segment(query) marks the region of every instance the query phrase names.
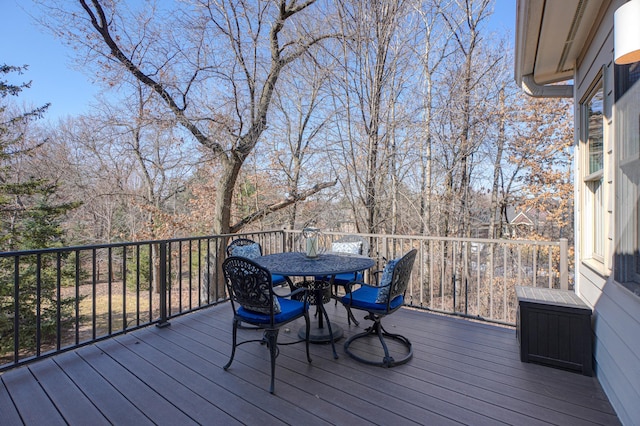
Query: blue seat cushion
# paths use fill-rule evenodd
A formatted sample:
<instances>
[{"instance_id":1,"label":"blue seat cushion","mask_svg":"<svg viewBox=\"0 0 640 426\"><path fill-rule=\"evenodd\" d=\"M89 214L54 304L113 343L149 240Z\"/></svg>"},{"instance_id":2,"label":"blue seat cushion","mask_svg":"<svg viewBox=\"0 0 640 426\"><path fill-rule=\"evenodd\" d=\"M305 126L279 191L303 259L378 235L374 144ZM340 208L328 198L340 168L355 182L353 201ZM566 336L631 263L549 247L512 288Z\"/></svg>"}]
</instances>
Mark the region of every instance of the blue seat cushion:
<instances>
[{"instance_id":1,"label":"blue seat cushion","mask_svg":"<svg viewBox=\"0 0 640 426\"><path fill-rule=\"evenodd\" d=\"M381 288L365 285L356 290L351 293L346 295L341 298L342 303L353 308L369 311L386 311L386 303L380 303L376 302ZM404 299L402 295L399 295L393 299L390 304L390 310L394 310L404 303Z\"/></svg>"},{"instance_id":2,"label":"blue seat cushion","mask_svg":"<svg viewBox=\"0 0 640 426\"><path fill-rule=\"evenodd\" d=\"M286 279L284 276L275 274L272 274L272 284L275 285L279 285L283 283L286 283Z\"/></svg>"},{"instance_id":3,"label":"blue seat cushion","mask_svg":"<svg viewBox=\"0 0 640 426\"><path fill-rule=\"evenodd\" d=\"M334 284L345 285L354 281L363 282L363 271L361 271L357 273L349 273L337 274L334 279ZM320 280L329 281L331 277L320 276L316 276L314 280Z\"/></svg>"},{"instance_id":4,"label":"blue seat cushion","mask_svg":"<svg viewBox=\"0 0 640 426\"><path fill-rule=\"evenodd\" d=\"M274 323L282 323L298 317L304 313L305 307L304 302L277 297L280 307L280 313L274 315ZM243 321L255 324L269 324L271 320L270 315L249 310L243 307L239 307L236 315Z\"/></svg>"}]
</instances>

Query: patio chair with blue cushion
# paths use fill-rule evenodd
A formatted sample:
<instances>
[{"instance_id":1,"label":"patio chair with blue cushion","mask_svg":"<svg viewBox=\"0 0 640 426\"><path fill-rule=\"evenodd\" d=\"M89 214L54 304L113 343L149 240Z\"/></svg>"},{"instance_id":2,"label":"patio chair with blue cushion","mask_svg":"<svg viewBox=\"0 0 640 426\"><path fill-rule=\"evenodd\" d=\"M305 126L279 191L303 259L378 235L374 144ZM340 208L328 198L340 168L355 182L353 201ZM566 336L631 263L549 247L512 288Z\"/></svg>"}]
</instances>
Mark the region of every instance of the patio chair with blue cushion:
<instances>
[{"instance_id":1,"label":"patio chair with blue cushion","mask_svg":"<svg viewBox=\"0 0 640 426\"><path fill-rule=\"evenodd\" d=\"M262 256L262 249L261 245L253 240L245 238L237 238L229 243L226 250L227 257L238 256L254 259L257 257ZM286 277L279 275L272 275L272 281L276 286L288 283Z\"/></svg>"},{"instance_id":2,"label":"patio chair with blue cushion","mask_svg":"<svg viewBox=\"0 0 640 426\"><path fill-rule=\"evenodd\" d=\"M226 371L233 362L237 346L252 342L259 342L267 345L270 353L271 371L270 392L274 394L275 374L275 362L279 352L278 345L288 345L302 342L306 342L307 361L312 362L309 351L310 321L308 311L309 307L308 292L307 288L300 288L291 293L281 297L276 295L273 290L272 278L270 272L248 258L231 256L223 262L223 272L233 311L232 350L229 362L223 367ZM306 320L306 338L285 343L278 343L279 329L284 325L302 317ZM263 331L263 339L252 339L238 342L237 332L241 323L248 323Z\"/></svg>"},{"instance_id":3,"label":"patio chair with blue cushion","mask_svg":"<svg viewBox=\"0 0 640 426\"><path fill-rule=\"evenodd\" d=\"M366 238L356 235L346 235L333 242L331 246L331 252L336 253L342 253L368 256L369 252L369 244ZM355 273L341 274L336 275L334 279L334 290L337 290L337 285L344 286L354 281L362 281L364 271L359 271Z\"/></svg>"},{"instance_id":4,"label":"patio chair with blue cushion","mask_svg":"<svg viewBox=\"0 0 640 426\"><path fill-rule=\"evenodd\" d=\"M363 310L367 312L365 319L373 321L372 325L363 332L350 337L344 344L344 349L347 354L358 361L369 364L390 367L408 362L413 354L411 343L407 338L401 335L387 332L382 325L382 319L401 308L404 303L404 295L408 285L416 255L417 249L413 249L401 257L390 261L385 265L380 282L378 286L364 284L354 291L347 285L347 294L340 299L347 309ZM376 335L382 346L384 353L382 360L374 359L357 355L350 347L356 340L370 337ZM406 353L402 354L400 358L396 359L391 355L385 338L393 339L404 347Z\"/></svg>"},{"instance_id":5,"label":"patio chair with blue cushion","mask_svg":"<svg viewBox=\"0 0 640 426\"><path fill-rule=\"evenodd\" d=\"M331 243L331 253L342 253L369 256L369 244L368 239L357 235L346 235ZM364 278L364 271L358 271L354 273L336 274L333 280L334 295L338 295L338 288L347 286L357 282L362 282ZM360 324L355 318L349 308L347 308L348 318L349 325L352 321L356 326ZM316 280L329 280L329 277L315 277ZM335 303L337 304L338 298L336 297Z\"/></svg>"}]
</instances>

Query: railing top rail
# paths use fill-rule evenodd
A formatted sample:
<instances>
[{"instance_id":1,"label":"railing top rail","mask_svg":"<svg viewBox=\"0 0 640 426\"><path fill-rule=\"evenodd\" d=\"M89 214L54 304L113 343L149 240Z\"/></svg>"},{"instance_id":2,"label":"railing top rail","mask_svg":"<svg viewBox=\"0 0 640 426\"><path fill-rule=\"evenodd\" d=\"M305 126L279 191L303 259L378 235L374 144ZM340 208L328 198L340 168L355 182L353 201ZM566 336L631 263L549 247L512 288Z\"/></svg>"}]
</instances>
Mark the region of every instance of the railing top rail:
<instances>
[{"instance_id":1,"label":"railing top rail","mask_svg":"<svg viewBox=\"0 0 640 426\"><path fill-rule=\"evenodd\" d=\"M466 242L479 243L498 243L518 245L558 246L560 246L562 240L566 241L566 239L561 239L558 241L522 240L502 239L473 238L461 237L444 237L432 236L410 235L388 234L379 234L357 233L344 232L322 231L323 234L336 236L351 235L357 235L363 237L376 238L389 237L387 238L401 239L444 241ZM282 230L286 233L300 233L303 231L295 230Z\"/></svg>"},{"instance_id":2,"label":"railing top rail","mask_svg":"<svg viewBox=\"0 0 640 426\"><path fill-rule=\"evenodd\" d=\"M150 240L131 242L122 242L52 248L27 250L8 252L0 252L0 258L44 254L59 253L100 249L141 246L145 245L165 243L173 243L235 237L246 235L264 235L276 233L287 233L298 234L302 231L294 230L273 230L250 232L234 234L223 234L203 236L174 238L170 239ZM423 241L439 241L462 242L489 244L525 245L548 246L560 246L561 242L567 240L553 241L523 240L495 239L452 237L423 236L413 235L370 234L364 233L356 233L355 235L370 238L378 238L385 237L397 239L407 239ZM337 236L350 235L354 235L354 233L325 231L324 234Z\"/></svg>"},{"instance_id":3,"label":"railing top rail","mask_svg":"<svg viewBox=\"0 0 640 426\"><path fill-rule=\"evenodd\" d=\"M205 240L234 237L245 235L262 235L282 232L282 230L273 230L271 231L263 231L233 234L224 234L166 239L137 241L133 242L121 242L61 247L28 250L24 250L8 252L0 252L0 258L45 254L69 252L111 248L130 247L166 243L177 243L181 242Z\"/></svg>"}]
</instances>

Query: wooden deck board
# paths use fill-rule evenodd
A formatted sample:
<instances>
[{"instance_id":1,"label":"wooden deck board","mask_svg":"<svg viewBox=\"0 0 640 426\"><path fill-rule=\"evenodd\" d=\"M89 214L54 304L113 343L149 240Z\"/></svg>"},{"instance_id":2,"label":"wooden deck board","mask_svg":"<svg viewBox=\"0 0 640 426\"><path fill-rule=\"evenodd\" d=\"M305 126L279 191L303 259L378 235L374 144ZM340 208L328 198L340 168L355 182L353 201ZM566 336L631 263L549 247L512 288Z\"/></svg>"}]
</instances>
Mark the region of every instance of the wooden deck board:
<instances>
[{"instance_id":1,"label":"wooden deck board","mask_svg":"<svg viewBox=\"0 0 640 426\"><path fill-rule=\"evenodd\" d=\"M53 403L60 411L63 418L70 424L76 424L107 425L109 424L102 414L70 379L60 367L51 358L31 365L29 368L38 382L39 382Z\"/></svg>"},{"instance_id":2,"label":"wooden deck board","mask_svg":"<svg viewBox=\"0 0 640 426\"><path fill-rule=\"evenodd\" d=\"M403 309L382 322L389 331L402 333L413 342L414 358L407 364L388 369L358 363L343 352L343 339L336 344L340 359L334 360L329 345L311 345L312 364L307 363L303 344L281 346L276 369L276 394L269 394L269 356L267 348L257 342L240 346L230 370L223 371L231 350L231 312L229 306L223 305L171 320L170 328L149 327L0 374L0 409L3 425L36 424L78 424L81 419L92 424L257 424L261 425L292 424L318 425L413 424L512 424L615 425L619 423L596 378L519 361L518 345L513 329L413 310ZM347 336L360 332L369 324L364 319L359 327L347 325L344 307L326 304L333 323L342 326ZM281 331L280 342L296 339L299 324L292 324L289 332ZM241 338L261 337L260 331L240 330Z\"/></svg>"}]
</instances>

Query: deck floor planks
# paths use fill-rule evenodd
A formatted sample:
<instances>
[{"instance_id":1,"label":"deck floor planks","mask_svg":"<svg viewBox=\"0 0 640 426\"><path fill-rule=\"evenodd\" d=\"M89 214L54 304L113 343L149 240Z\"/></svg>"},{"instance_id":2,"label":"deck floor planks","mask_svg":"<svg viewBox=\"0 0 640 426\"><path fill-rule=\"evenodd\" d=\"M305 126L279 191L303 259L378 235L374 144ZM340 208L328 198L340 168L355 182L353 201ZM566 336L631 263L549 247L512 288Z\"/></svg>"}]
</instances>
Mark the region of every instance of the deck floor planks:
<instances>
[{"instance_id":1,"label":"deck floor planks","mask_svg":"<svg viewBox=\"0 0 640 426\"><path fill-rule=\"evenodd\" d=\"M119 350L126 350L119 348L103 348L101 344L84 347L77 352L84 361L89 364L128 400L137 407L156 406L155 410L151 410L145 413L153 423L159 423L165 421L171 423L185 425L198 424L169 401L162 403L162 395L146 383L138 378L136 374L118 363L114 358L113 352Z\"/></svg>"},{"instance_id":2,"label":"deck floor planks","mask_svg":"<svg viewBox=\"0 0 640 426\"><path fill-rule=\"evenodd\" d=\"M220 365L216 365L207 360L206 354L199 356L190 351L184 350L181 346L174 343L172 337L178 334L174 329L172 333L157 332L150 329L148 333L139 333L136 337L130 336L141 343L135 348L139 354L152 362L162 363L165 373L176 379L187 381L192 389L204 397L231 416L244 424L254 424L259 423L264 425L277 424L284 420L276 418L290 411L293 407L282 404L274 404L279 406L269 407L270 402L263 390L248 382L242 384L232 376L224 372ZM271 415L266 412L269 408L273 409ZM188 345L193 346L195 342L191 341ZM253 402L262 402L262 406Z\"/></svg>"},{"instance_id":3,"label":"deck floor planks","mask_svg":"<svg viewBox=\"0 0 640 426\"><path fill-rule=\"evenodd\" d=\"M227 372L222 369L231 351L231 312L228 306L218 306L171 320L172 326L162 329L150 327L8 372L0 376L0 406L4 425L22 424L16 406L26 424L39 424L45 413L55 410L59 419L74 424L72 410L88 410L110 422L119 424L176 423L175 418L160 415L159 405L183 419L206 423L276 424L479 424L620 424L596 379L539 365L520 363L515 330L404 308L382 322L388 330L406 335L414 344L414 359L405 365L387 369L357 363L343 352L344 339L336 343L339 359L333 360L330 345L311 345L312 365L307 363L303 344L282 347L276 369L276 395L269 394L269 356L266 348L256 343L239 346L233 365ZM346 336L362 331L370 322L357 315L361 326L348 326L344 307L326 304L333 323L343 326ZM74 398L58 398L53 382L58 378L66 378L59 383L84 402L76 407L70 404ZM41 406L34 412L25 412L33 391ZM290 333L281 332L280 341L296 338L298 325L292 323ZM240 330L243 336L261 336L258 331ZM134 382L130 389L121 389L128 377Z\"/></svg>"},{"instance_id":4,"label":"deck floor planks","mask_svg":"<svg viewBox=\"0 0 640 426\"><path fill-rule=\"evenodd\" d=\"M107 381L90 365L76 352L62 353L54 358L55 362L61 367L83 394L85 394L101 412L109 423L114 424L134 424L138 425L153 424L151 420L142 411L150 407L137 407L128 400L112 385Z\"/></svg>"},{"instance_id":5,"label":"deck floor planks","mask_svg":"<svg viewBox=\"0 0 640 426\"><path fill-rule=\"evenodd\" d=\"M2 415L3 422L13 425L14 424L22 424L22 421L18 412L16 409L2 378L0 375L0 412Z\"/></svg>"},{"instance_id":6,"label":"deck floor planks","mask_svg":"<svg viewBox=\"0 0 640 426\"><path fill-rule=\"evenodd\" d=\"M317 356L312 355L312 359L316 359L315 363L309 365L306 360L306 355L303 344L281 347L276 369L276 393L281 397L281 389L283 382L296 389L292 396L292 403L314 411L326 419L327 411L320 409L328 403L339 407L344 416L345 405L349 406L346 410L367 423L367 417L374 416L385 418L389 414L375 404L353 400L350 394L343 388L326 387L314 380L311 374L316 368ZM249 380L255 381L255 373L251 374L248 369L256 367L262 370L256 374L264 376L260 381L266 389L269 380L268 367L269 357L267 348L256 343L251 343L237 348L235 360L226 374L234 374ZM216 328L210 324L198 321L189 324L197 332L202 334L204 340L208 336L221 337L225 330ZM329 346L321 345L312 345L311 351L330 350ZM247 337L260 332L243 330L239 334ZM300 369L297 373L291 370L291 364L300 363ZM291 357L290 353L300 353ZM231 341L230 333L226 340ZM228 359L228 354L225 358L225 364ZM392 420L399 421L396 416Z\"/></svg>"},{"instance_id":7,"label":"deck floor planks","mask_svg":"<svg viewBox=\"0 0 640 426\"><path fill-rule=\"evenodd\" d=\"M40 384L56 407L57 407L65 421L71 424L81 424L85 423L97 426L102 425L108 425L109 423L98 409L80 390L59 366L51 359L47 359L33 364L28 367L36 379Z\"/></svg>"},{"instance_id":8,"label":"deck floor planks","mask_svg":"<svg viewBox=\"0 0 640 426\"><path fill-rule=\"evenodd\" d=\"M65 425L64 420L56 409L56 407L49 403L48 397L28 369L24 368L14 371L16 372L8 377L2 377L5 386L21 415L22 421L29 424Z\"/></svg>"},{"instance_id":9,"label":"deck floor planks","mask_svg":"<svg viewBox=\"0 0 640 426\"><path fill-rule=\"evenodd\" d=\"M133 374L146 383L149 388L158 393L157 404L163 404L170 403L191 417L196 423L203 424L214 418L225 424L242 424L229 416L223 411L190 389L188 381L181 382L165 374L162 370L162 365L156 365L136 353L135 342L132 348L122 344L115 338L98 343L98 347Z\"/></svg>"},{"instance_id":10,"label":"deck floor planks","mask_svg":"<svg viewBox=\"0 0 640 426\"><path fill-rule=\"evenodd\" d=\"M211 335L198 333L194 334L194 330L182 324L177 324L173 329L174 333L156 332L152 331L143 335L141 339L158 350L170 354L177 359L194 361L188 365L198 373L206 375L216 382L225 391L245 400L245 403L262 410L262 417L266 417L265 412L285 422L295 423L298 418L309 416L308 407L320 406L320 410L327 414L327 407L319 404L315 398L285 386L278 386L278 365L276 371L276 397L264 391L268 388L269 376L264 370L267 360L252 364L246 364L242 370L244 374L236 375L233 368L226 372L221 368L228 360L228 355L223 355L215 349L217 343L210 347L207 343L213 339ZM310 424L327 424L321 416L316 419L312 418L307 422ZM227 404L229 409L236 411L244 407ZM237 359L233 365L242 364ZM199 359L208 361L205 363L196 361ZM278 358L278 363L283 362Z\"/></svg>"}]
</instances>

